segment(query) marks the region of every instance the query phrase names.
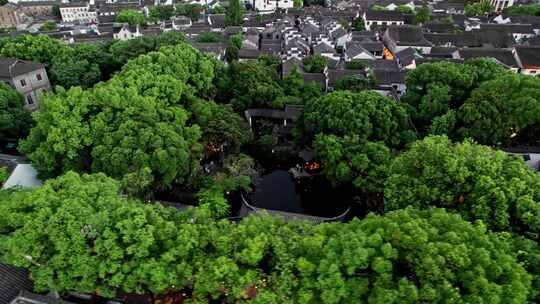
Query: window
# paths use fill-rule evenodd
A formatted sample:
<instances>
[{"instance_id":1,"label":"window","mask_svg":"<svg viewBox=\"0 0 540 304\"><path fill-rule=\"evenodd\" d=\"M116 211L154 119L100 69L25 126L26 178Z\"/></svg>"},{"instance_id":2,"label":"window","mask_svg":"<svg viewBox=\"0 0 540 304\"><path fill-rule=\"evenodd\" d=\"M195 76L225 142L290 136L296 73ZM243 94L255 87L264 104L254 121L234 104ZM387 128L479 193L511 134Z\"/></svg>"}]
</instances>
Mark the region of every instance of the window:
<instances>
[{"instance_id":1,"label":"window","mask_svg":"<svg viewBox=\"0 0 540 304\"><path fill-rule=\"evenodd\" d=\"M40 81L42 80L42 78L41 74L37 74L36 77L37 80Z\"/></svg>"},{"instance_id":2,"label":"window","mask_svg":"<svg viewBox=\"0 0 540 304\"><path fill-rule=\"evenodd\" d=\"M26 100L27 98L27 102L30 106L31 105L34 103L33 99L31 95L27 95Z\"/></svg>"},{"instance_id":3,"label":"window","mask_svg":"<svg viewBox=\"0 0 540 304\"><path fill-rule=\"evenodd\" d=\"M532 70L531 69L530 74L535 74L538 72L536 70Z\"/></svg>"},{"instance_id":4,"label":"window","mask_svg":"<svg viewBox=\"0 0 540 304\"><path fill-rule=\"evenodd\" d=\"M26 82L25 79L21 79L20 82L21 86L24 87L26 86Z\"/></svg>"}]
</instances>

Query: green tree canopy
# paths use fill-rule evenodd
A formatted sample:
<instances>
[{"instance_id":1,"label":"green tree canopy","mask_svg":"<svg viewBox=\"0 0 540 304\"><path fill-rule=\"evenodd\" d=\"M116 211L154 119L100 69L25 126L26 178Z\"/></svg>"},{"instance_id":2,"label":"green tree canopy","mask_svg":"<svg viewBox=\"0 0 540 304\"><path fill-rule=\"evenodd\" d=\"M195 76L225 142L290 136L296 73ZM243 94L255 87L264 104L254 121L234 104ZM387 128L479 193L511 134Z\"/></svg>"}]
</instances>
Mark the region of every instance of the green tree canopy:
<instances>
[{"instance_id":1,"label":"green tree canopy","mask_svg":"<svg viewBox=\"0 0 540 304\"><path fill-rule=\"evenodd\" d=\"M504 9L504 15L507 16L518 15L523 15L540 16L540 4L533 4L529 5L515 5L508 7Z\"/></svg>"},{"instance_id":2,"label":"green tree canopy","mask_svg":"<svg viewBox=\"0 0 540 304\"><path fill-rule=\"evenodd\" d=\"M452 214L439 209L420 211L409 209L392 212L383 217L371 215L361 221L315 225L294 221L286 223L282 219L267 217L250 217L237 224L221 221L207 221L201 206L184 212L118 197L118 183L101 174L79 176L71 172L65 176L48 182L39 189L12 193L0 206L0 224L2 261L29 268L37 290L77 291L112 296L119 290L140 293L186 292L186 296L197 302L208 302L209 297L235 302L251 300L262 303L340 303L344 302L403 303L446 303L449 299L457 303L488 302L521 303L526 302L530 287L530 277L514 257L508 241L488 232L482 224L471 224ZM218 199L205 193L201 198L204 202Z\"/></svg>"},{"instance_id":3,"label":"green tree canopy","mask_svg":"<svg viewBox=\"0 0 540 304\"><path fill-rule=\"evenodd\" d=\"M214 76L212 60L185 43L174 47L163 48L158 52L152 52L132 60L126 64L120 73L107 82L85 91L77 87L67 90L58 90L57 95L49 95L43 101L41 110L36 116L36 126L21 145L21 149L44 176L55 176L70 170L86 172L102 172L119 179L137 176L151 179L139 183L148 185L148 191L166 188L176 185L189 185L190 178L198 172L201 149L199 142L201 134L199 126L188 124L190 114L185 108L189 99L213 90L212 82Z\"/></svg>"},{"instance_id":4,"label":"green tree canopy","mask_svg":"<svg viewBox=\"0 0 540 304\"><path fill-rule=\"evenodd\" d=\"M200 4L195 3L193 4L179 4L175 6L177 15L183 15L188 17L194 22L198 21L202 12L203 8Z\"/></svg>"},{"instance_id":5,"label":"green tree canopy","mask_svg":"<svg viewBox=\"0 0 540 304\"><path fill-rule=\"evenodd\" d=\"M418 131L424 133L428 131L434 119L445 114L450 110L459 108L470 95L473 90L480 85L480 83L505 73L504 69L497 64L486 59L478 59L469 61L464 64L458 64L447 62L441 62L429 64L423 64L416 69L408 72L406 77L407 93L402 97L402 101L409 106L409 112Z\"/></svg>"},{"instance_id":6,"label":"green tree canopy","mask_svg":"<svg viewBox=\"0 0 540 304\"><path fill-rule=\"evenodd\" d=\"M414 9L407 5L398 5L395 11L405 14L414 14Z\"/></svg>"},{"instance_id":7,"label":"green tree canopy","mask_svg":"<svg viewBox=\"0 0 540 304\"><path fill-rule=\"evenodd\" d=\"M540 78L509 74L493 80L482 83L457 111L459 128L457 132L461 138L470 137L483 144L502 146L506 146L512 143L528 144L532 145L540 144Z\"/></svg>"},{"instance_id":8,"label":"green tree canopy","mask_svg":"<svg viewBox=\"0 0 540 304\"><path fill-rule=\"evenodd\" d=\"M431 14L430 10L428 6L424 4L422 7L417 10L415 15L414 18L414 23L417 24L423 24L427 22L431 19Z\"/></svg>"},{"instance_id":9,"label":"green tree canopy","mask_svg":"<svg viewBox=\"0 0 540 304\"><path fill-rule=\"evenodd\" d=\"M351 136L358 135L361 140L380 141L390 146L395 147L401 146L414 139L414 134L410 131L409 118L403 106L373 91L364 91L357 93L346 91L337 91L307 102L303 112L300 125L308 139L320 133L342 136L347 135Z\"/></svg>"},{"instance_id":10,"label":"green tree canopy","mask_svg":"<svg viewBox=\"0 0 540 304\"><path fill-rule=\"evenodd\" d=\"M67 52L68 47L57 40L45 35L39 35L35 36L29 35L23 35L13 38L5 38L0 41L0 53L2 56L15 58L43 63L47 65L51 63L54 58L66 52Z\"/></svg>"},{"instance_id":11,"label":"green tree canopy","mask_svg":"<svg viewBox=\"0 0 540 304\"><path fill-rule=\"evenodd\" d=\"M360 75L352 75L350 76L346 76L342 77L336 82L335 89L340 90L348 90L357 92L368 89L372 85L374 84L373 79Z\"/></svg>"},{"instance_id":12,"label":"green tree canopy","mask_svg":"<svg viewBox=\"0 0 540 304\"><path fill-rule=\"evenodd\" d=\"M52 31L57 29L57 26L55 22L48 20L49 21L45 21L40 28L41 31Z\"/></svg>"},{"instance_id":13,"label":"green tree canopy","mask_svg":"<svg viewBox=\"0 0 540 304\"><path fill-rule=\"evenodd\" d=\"M108 73L109 69L108 66L111 60L101 44L84 43L77 44L72 48L68 49L64 53L57 56L52 60L50 71L51 77L53 84L60 85L66 88L74 86L91 87L101 80L101 71Z\"/></svg>"},{"instance_id":14,"label":"green tree canopy","mask_svg":"<svg viewBox=\"0 0 540 304\"><path fill-rule=\"evenodd\" d=\"M491 13L493 12L495 8L494 7L489 1L485 0L481 0L481 1L474 3L465 5L465 15L469 17L480 16L484 15L487 13Z\"/></svg>"},{"instance_id":15,"label":"green tree canopy","mask_svg":"<svg viewBox=\"0 0 540 304\"><path fill-rule=\"evenodd\" d=\"M384 184L387 174L387 167L391 159L391 151L383 142L378 142L360 141L360 136L348 136L340 137L332 135L319 134L315 139L313 146L318 160L322 163L324 172L327 178L335 185L340 185L352 183L354 187L367 193L379 193L383 191Z\"/></svg>"},{"instance_id":16,"label":"green tree canopy","mask_svg":"<svg viewBox=\"0 0 540 304\"><path fill-rule=\"evenodd\" d=\"M33 123L30 113L24 109L25 101L23 96L5 83L0 82L0 138L6 139L7 138L15 138L13 139L23 138L27 135Z\"/></svg>"},{"instance_id":17,"label":"green tree canopy","mask_svg":"<svg viewBox=\"0 0 540 304\"><path fill-rule=\"evenodd\" d=\"M215 146L227 145L229 149L238 150L241 145L245 144L251 139L250 128L242 117L235 113L230 105L219 105L211 101L195 100L189 108L194 115L195 123L201 127L202 133L202 137L206 144L211 144Z\"/></svg>"},{"instance_id":18,"label":"green tree canopy","mask_svg":"<svg viewBox=\"0 0 540 304\"><path fill-rule=\"evenodd\" d=\"M321 55L314 55L306 57L303 60L304 69L309 73L323 73L328 63L328 59L325 57Z\"/></svg>"},{"instance_id":19,"label":"green tree canopy","mask_svg":"<svg viewBox=\"0 0 540 304\"><path fill-rule=\"evenodd\" d=\"M352 23L352 29L355 31L364 31L365 29L365 23L364 19L360 16L359 15Z\"/></svg>"},{"instance_id":20,"label":"green tree canopy","mask_svg":"<svg viewBox=\"0 0 540 304\"><path fill-rule=\"evenodd\" d=\"M127 23L132 26L138 25L142 25L146 23L146 17L141 13L135 10L131 9L126 9L124 10L123 10L118 14L116 18L116 22L125 23Z\"/></svg>"},{"instance_id":21,"label":"green tree canopy","mask_svg":"<svg viewBox=\"0 0 540 304\"><path fill-rule=\"evenodd\" d=\"M150 8L150 17L160 21L168 20L175 15L175 7L171 5L157 5L159 6L154 6Z\"/></svg>"},{"instance_id":22,"label":"green tree canopy","mask_svg":"<svg viewBox=\"0 0 540 304\"><path fill-rule=\"evenodd\" d=\"M467 220L482 220L492 230L511 230L537 238L540 231L540 176L526 167L521 159L468 141L454 144L446 137L434 136L415 143L406 151L392 161L385 191L388 210L400 209L410 205L420 208L441 207L458 212Z\"/></svg>"},{"instance_id":23,"label":"green tree canopy","mask_svg":"<svg viewBox=\"0 0 540 304\"><path fill-rule=\"evenodd\" d=\"M229 96L231 103L236 112L241 112L249 108L270 108L274 100L283 95L283 91L276 80L278 74L270 68L256 62L232 62L228 68L219 92L218 95Z\"/></svg>"},{"instance_id":24,"label":"green tree canopy","mask_svg":"<svg viewBox=\"0 0 540 304\"><path fill-rule=\"evenodd\" d=\"M227 8L227 12L225 18L225 25L230 26L239 26L243 24L243 19L245 12L245 8L240 0L230 0Z\"/></svg>"},{"instance_id":25,"label":"green tree canopy","mask_svg":"<svg viewBox=\"0 0 540 304\"><path fill-rule=\"evenodd\" d=\"M201 32L197 37L197 41L200 42L208 43L215 42L219 42L220 40L220 39L217 33L211 32Z\"/></svg>"}]
</instances>

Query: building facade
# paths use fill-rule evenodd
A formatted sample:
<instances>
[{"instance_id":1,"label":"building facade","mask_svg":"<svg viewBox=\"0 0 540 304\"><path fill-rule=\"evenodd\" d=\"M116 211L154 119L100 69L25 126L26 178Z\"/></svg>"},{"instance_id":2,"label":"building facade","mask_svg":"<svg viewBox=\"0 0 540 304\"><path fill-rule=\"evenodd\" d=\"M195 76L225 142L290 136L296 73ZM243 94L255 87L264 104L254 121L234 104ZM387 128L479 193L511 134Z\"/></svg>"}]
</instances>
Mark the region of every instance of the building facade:
<instances>
[{"instance_id":1,"label":"building facade","mask_svg":"<svg viewBox=\"0 0 540 304\"><path fill-rule=\"evenodd\" d=\"M502 11L506 8L511 6L514 4L514 0L491 0L490 2L491 4L494 8L496 12Z\"/></svg>"},{"instance_id":2,"label":"building facade","mask_svg":"<svg viewBox=\"0 0 540 304\"><path fill-rule=\"evenodd\" d=\"M82 24L93 23L97 22L97 14L95 10L87 3L81 3L71 2L73 3L63 4L60 6L60 10L63 22L70 23L78 23Z\"/></svg>"},{"instance_id":3,"label":"building facade","mask_svg":"<svg viewBox=\"0 0 540 304\"><path fill-rule=\"evenodd\" d=\"M44 65L37 63L29 62L11 58L0 57L0 81L7 83L24 96L26 104L25 107L29 110L34 110L38 109L41 95L44 91L50 90L51 86Z\"/></svg>"},{"instance_id":4,"label":"building facade","mask_svg":"<svg viewBox=\"0 0 540 304\"><path fill-rule=\"evenodd\" d=\"M254 0L253 2L253 6L255 10L259 11L261 13L271 13L278 9L286 9L293 8L294 4L293 0Z\"/></svg>"},{"instance_id":5,"label":"building facade","mask_svg":"<svg viewBox=\"0 0 540 304\"><path fill-rule=\"evenodd\" d=\"M7 4L2 6L0 6L0 28L9 28L16 27L21 23L23 18L22 17L17 10L16 6L10 3Z\"/></svg>"}]
</instances>

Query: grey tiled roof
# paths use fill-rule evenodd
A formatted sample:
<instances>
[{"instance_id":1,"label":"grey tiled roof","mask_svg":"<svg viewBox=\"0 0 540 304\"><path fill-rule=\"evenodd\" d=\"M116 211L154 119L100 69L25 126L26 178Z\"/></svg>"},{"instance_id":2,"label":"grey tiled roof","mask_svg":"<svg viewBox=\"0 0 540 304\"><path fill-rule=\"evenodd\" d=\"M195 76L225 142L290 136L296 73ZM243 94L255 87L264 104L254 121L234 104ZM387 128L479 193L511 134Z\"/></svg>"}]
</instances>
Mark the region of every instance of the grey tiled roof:
<instances>
[{"instance_id":1,"label":"grey tiled roof","mask_svg":"<svg viewBox=\"0 0 540 304\"><path fill-rule=\"evenodd\" d=\"M425 33L424 35L425 39L429 41L434 45L443 45L450 44L451 46L462 47L478 47L482 45L481 41L480 41L476 35L470 32L465 32L461 33Z\"/></svg>"},{"instance_id":2,"label":"grey tiled roof","mask_svg":"<svg viewBox=\"0 0 540 304\"><path fill-rule=\"evenodd\" d=\"M401 26L388 26L387 30L389 37L393 39L398 45L417 46L429 46L432 44L424 38L421 28L416 26L403 25Z\"/></svg>"},{"instance_id":3,"label":"grey tiled roof","mask_svg":"<svg viewBox=\"0 0 540 304\"><path fill-rule=\"evenodd\" d=\"M0 78L11 78L33 71L40 69L44 67L44 65L37 63L26 61L24 61L13 58L0 57Z\"/></svg>"},{"instance_id":4,"label":"grey tiled roof","mask_svg":"<svg viewBox=\"0 0 540 304\"><path fill-rule=\"evenodd\" d=\"M376 81L376 84L383 84L387 85L399 83L400 84L404 84L405 82L405 78L406 72L404 71L398 71L378 70L374 70L375 77Z\"/></svg>"},{"instance_id":5,"label":"grey tiled roof","mask_svg":"<svg viewBox=\"0 0 540 304\"><path fill-rule=\"evenodd\" d=\"M399 12L395 11L380 11L368 10L366 13L366 20L381 21L405 21L405 18L403 14Z\"/></svg>"},{"instance_id":6,"label":"grey tiled roof","mask_svg":"<svg viewBox=\"0 0 540 304\"><path fill-rule=\"evenodd\" d=\"M20 293L12 302L11 304L68 304L71 302L62 301L64 300L54 298L52 297L40 295L28 292L23 290Z\"/></svg>"},{"instance_id":7,"label":"grey tiled roof","mask_svg":"<svg viewBox=\"0 0 540 304\"><path fill-rule=\"evenodd\" d=\"M526 46L519 46L521 47L516 47L516 51L519 58L522 66L526 68L527 67L536 67L536 68L540 67L540 47L538 46L524 47Z\"/></svg>"},{"instance_id":8,"label":"grey tiled roof","mask_svg":"<svg viewBox=\"0 0 540 304\"><path fill-rule=\"evenodd\" d=\"M21 290L33 290L33 285L32 281L28 278L28 273L25 269L11 266L6 264L0 263L0 304L7 304L11 302L18 295Z\"/></svg>"},{"instance_id":9,"label":"grey tiled roof","mask_svg":"<svg viewBox=\"0 0 540 304\"><path fill-rule=\"evenodd\" d=\"M511 50L504 49L490 48L464 48L459 51L460 57L464 59L481 58L485 57L488 58L493 58L507 66L517 68L518 65L514 56Z\"/></svg>"}]
</instances>

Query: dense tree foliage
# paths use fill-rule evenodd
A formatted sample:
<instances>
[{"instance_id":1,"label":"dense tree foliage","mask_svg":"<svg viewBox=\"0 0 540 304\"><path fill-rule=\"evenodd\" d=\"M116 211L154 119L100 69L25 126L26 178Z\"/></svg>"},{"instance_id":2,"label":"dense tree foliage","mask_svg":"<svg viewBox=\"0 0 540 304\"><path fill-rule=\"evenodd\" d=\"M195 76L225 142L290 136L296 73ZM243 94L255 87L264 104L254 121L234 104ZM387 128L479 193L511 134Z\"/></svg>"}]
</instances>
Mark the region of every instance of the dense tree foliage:
<instances>
[{"instance_id":1,"label":"dense tree foliage","mask_svg":"<svg viewBox=\"0 0 540 304\"><path fill-rule=\"evenodd\" d=\"M311 56L305 57L303 60L304 69L309 73L323 73L326 68L328 63L328 59L325 57L321 55L313 55Z\"/></svg>"},{"instance_id":2,"label":"dense tree foliage","mask_svg":"<svg viewBox=\"0 0 540 304\"><path fill-rule=\"evenodd\" d=\"M213 32L202 32L197 36L197 40L198 42L209 43L219 42L220 40L220 38L218 34Z\"/></svg>"},{"instance_id":3,"label":"dense tree foliage","mask_svg":"<svg viewBox=\"0 0 540 304\"><path fill-rule=\"evenodd\" d=\"M156 20L160 20L163 21L168 20L175 15L175 10L174 6L170 5L157 5L159 6L154 6L150 8L149 13L150 17Z\"/></svg>"},{"instance_id":4,"label":"dense tree foliage","mask_svg":"<svg viewBox=\"0 0 540 304\"><path fill-rule=\"evenodd\" d=\"M51 38L45 35L39 35L35 36L29 35L23 35L13 38L5 38L0 40L0 54L3 56L38 62L46 64L50 64L55 57L66 52L67 47L59 42L58 40Z\"/></svg>"},{"instance_id":5,"label":"dense tree foliage","mask_svg":"<svg viewBox=\"0 0 540 304\"><path fill-rule=\"evenodd\" d=\"M416 11L414 18L414 23L417 24L423 24L427 22L431 19L431 15L430 10L428 6L424 4L423 6Z\"/></svg>"},{"instance_id":6,"label":"dense tree foliage","mask_svg":"<svg viewBox=\"0 0 540 304\"><path fill-rule=\"evenodd\" d=\"M481 220L490 229L496 231L508 231L512 233L516 257L534 277L530 297L533 302L538 302L540 293L540 248L538 244L540 237L540 175L527 168L521 159L468 141L454 144L445 137L429 137L421 141L414 143L409 150L403 153L392 161L385 189L386 210L394 210L410 206L422 209L434 207L443 207L450 211L458 213L465 219L470 221Z\"/></svg>"},{"instance_id":7,"label":"dense tree foliage","mask_svg":"<svg viewBox=\"0 0 540 304\"><path fill-rule=\"evenodd\" d=\"M490 2L490 1L485 0L481 0L481 1L474 3L465 5L464 11L466 16L471 17L478 16L482 16L493 12L495 8L494 7Z\"/></svg>"},{"instance_id":8,"label":"dense tree foliage","mask_svg":"<svg viewBox=\"0 0 540 304\"><path fill-rule=\"evenodd\" d=\"M504 14L505 16L518 15L523 15L540 16L540 4L533 4L529 5L515 5L508 7L504 10Z\"/></svg>"},{"instance_id":9,"label":"dense tree foliage","mask_svg":"<svg viewBox=\"0 0 540 304\"><path fill-rule=\"evenodd\" d=\"M346 69L357 70L363 70L367 68L367 66L365 62L361 60L357 59L353 59L353 60L348 61L345 63L345 67Z\"/></svg>"},{"instance_id":10,"label":"dense tree foliage","mask_svg":"<svg viewBox=\"0 0 540 304\"><path fill-rule=\"evenodd\" d=\"M194 4L179 4L175 6L177 15L183 15L188 17L194 22L198 21L202 12L203 8L200 4L196 3L192 3Z\"/></svg>"},{"instance_id":11,"label":"dense tree foliage","mask_svg":"<svg viewBox=\"0 0 540 304\"><path fill-rule=\"evenodd\" d=\"M344 91L337 91L306 103L300 127L308 140L321 132L341 136L347 135L351 136L358 135L362 140L381 141L390 146L395 147L401 146L414 139L414 135L410 130L408 116L403 106L373 91L366 91L355 93Z\"/></svg>"},{"instance_id":12,"label":"dense tree foliage","mask_svg":"<svg viewBox=\"0 0 540 304\"><path fill-rule=\"evenodd\" d=\"M225 16L225 25L230 26L239 26L243 24L243 19L245 11L245 7L243 6L243 2L239 0L230 0L227 8L227 12Z\"/></svg>"},{"instance_id":13,"label":"dense tree foliage","mask_svg":"<svg viewBox=\"0 0 540 304\"><path fill-rule=\"evenodd\" d=\"M505 73L504 69L496 63L483 59L477 59L465 62L465 64L458 64L447 62L441 62L421 65L414 70L407 73L406 80L407 90L406 94L402 97L402 101L407 104L410 108L409 112L419 133L426 133L429 129L434 119L444 115L450 110L459 108L470 95L472 91L484 81L492 79L500 75Z\"/></svg>"},{"instance_id":14,"label":"dense tree foliage","mask_svg":"<svg viewBox=\"0 0 540 304\"><path fill-rule=\"evenodd\" d=\"M61 85L66 88L74 86L91 87L102 79L101 74L102 70L106 71L110 60L102 45L96 44L83 43L75 45L73 48L67 49L64 53L57 56L51 61L50 74L53 84Z\"/></svg>"},{"instance_id":15,"label":"dense tree foliage","mask_svg":"<svg viewBox=\"0 0 540 304\"><path fill-rule=\"evenodd\" d=\"M146 17L141 13L135 10L131 9L125 9L127 10L123 10L119 13L118 14L116 18L116 22L123 23L127 23L131 26L140 25L142 25L146 23Z\"/></svg>"},{"instance_id":16,"label":"dense tree foliage","mask_svg":"<svg viewBox=\"0 0 540 304\"><path fill-rule=\"evenodd\" d=\"M32 125L32 119L30 113L24 109L25 100L23 96L5 83L0 82L0 138L6 139L7 138L12 138L16 139L23 138L27 135Z\"/></svg>"},{"instance_id":17,"label":"dense tree foliage","mask_svg":"<svg viewBox=\"0 0 540 304\"><path fill-rule=\"evenodd\" d=\"M199 142L201 135L200 126L190 123L189 101L197 96L204 96L213 90L212 84L214 73L212 60L185 43L175 47L163 48L158 52L152 52L130 61L120 73L107 82L85 91L77 87L69 90L58 90L57 94L48 96L44 99L41 111L36 114L36 126L20 146L43 176L54 176L70 170L86 172L102 172L119 179L144 178L137 181L149 192L170 187L174 185L187 186L200 169L199 160L202 147ZM229 123L235 116L230 112L211 109L199 112L205 115L197 119L207 125L209 137L220 137L223 141L230 140L235 144L242 141L242 136L234 139L228 133L239 134L240 124L232 124L226 129L215 129L212 124L224 126L225 122L209 122L214 119L227 119Z\"/></svg>"},{"instance_id":18,"label":"dense tree foliage","mask_svg":"<svg viewBox=\"0 0 540 304\"><path fill-rule=\"evenodd\" d=\"M248 108L270 108L274 100L283 95L283 91L276 80L278 74L270 68L256 62L234 62L230 65L222 79L223 83L219 85L220 89L218 96L223 100L229 100L236 111L241 112Z\"/></svg>"},{"instance_id":19,"label":"dense tree foliage","mask_svg":"<svg viewBox=\"0 0 540 304\"><path fill-rule=\"evenodd\" d=\"M61 43L57 40L44 35L33 36L29 35L24 35L13 38L5 38L0 40L0 55L38 62L46 65L53 85L58 85L68 88L75 86L90 87L102 80L107 80L111 74L117 71L130 59L149 52L157 50L162 46L175 45L185 41L185 37L181 32L170 31L157 36L136 38L126 41L115 41L108 45L89 43L80 43L70 46Z\"/></svg>"},{"instance_id":20,"label":"dense tree foliage","mask_svg":"<svg viewBox=\"0 0 540 304\"><path fill-rule=\"evenodd\" d=\"M353 22L352 23L352 29L355 31L364 31L365 29L365 23L364 19L360 16L356 18L355 18Z\"/></svg>"},{"instance_id":21,"label":"dense tree foliage","mask_svg":"<svg viewBox=\"0 0 540 304\"><path fill-rule=\"evenodd\" d=\"M481 84L457 111L458 125L457 132L460 138L470 137L484 144L505 146L515 142L533 145L540 144L540 78L510 74Z\"/></svg>"},{"instance_id":22,"label":"dense tree foliage","mask_svg":"<svg viewBox=\"0 0 540 304\"><path fill-rule=\"evenodd\" d=\"M325 96L306 102L298 129L301 139L307 141L314 138L313 146L317 159L321 162L324 174L334 185L350 185L368 197L367 202L369 210L381 210L383 185L393 149L402 147L416 137L409 129L409 118L404 107L397 103L372 91L363 91L359 93L355 93L348 91L337 91Z\"/></svg>"},{"instance_id":23,"label":"dense tree foliage","mask_svg":"<svg viewBox=\"0 0 540 304\"><path fill-rule=\"evenodd\" d=\"M520 159L492 149L466 141L462 143L452 144L448 138L434 136L412 144L410 149L393 160L385 191L388 210L400 209L410 205L421 208L440 207L455 210L468 220L481 219L490 228L496 230L514 230L520 233L537 237L540 232L540 175L528 169Z\"/></svg>"},{"instance_id":24,"label":"dense tree foliage","mask_svg":"<svg viewBox=\"0 0 540 304\"><path fill-rule=\"evenodd\" d=\"M335 89L340 90L360 91L365 90L372 86L374 82L372 78L361 75L353 75L347 76L342 77L336 82Z\"/></svg>"},{"instance_id":25,"label":"dense tree foliage","mask_svg":"<svg viewBox=\"0 0 540 304\"><path fill-rule=\"evenodd\" d=\"M141 293L185 292L187 297L206 304L210 296L232 302L253 300L259 303L354 303L361 302L384 303L445 303L451 300L456 303L486 302L524 303L530 288L530 277L516 260L508 241L488 232L482 224L470 224L459 217L437 209L422 211L407 209L390 213L383 217L372 215L361 221L355 220L347 224L335 223L314 226L304 222L284 222L280 218L250 217L238 224L209 220L207 204L184 212L118 197L118 183L100 174L79 176L71 172L65 176L48 182L37 190L11 193L0 207L0 226L2 259L12 264L29 268L38 290L77 291L113 296L118 290Z\"/></svg>"},{"instance_id":26,"label":"dense tree foliage","mask_svg":"<svg viewBox=\"0 0 540 304\"><path fill-rule=\"evenodd\" d=\"M40 28L41 31L52 31L57 29L57 26L55 22L51 21L47 20L49 21L45 21Z\"/></svg>"},{"instance_id":27,"label":"dense tree foliage","mask_svg":"<svg viewBox=\"0 0 540 304\"><path fill-rule=\"evenodd\" d=\"M387 168L392 156L390 149L382 142L361 141L359 136L348 136L340 137L333 135L329 135L319 134L315 140L313 146L317 154L317 158L322 162L325 174L331 182L336 185L352 183L354 187L371 193L382 192L387 173Z\"/></svg>"},{"instance_id":28,"label":"dense tree foliage","mask_svg":"<svg viewBox=\"0 0 540 304\"><path fill-rule=\"evenodd\" d=\"M202 133L202 137L206 143L216 146L226 145L235 150L250 140L251 136L249 127L243 118L235 113L230 105L219 105L211 101L196 100L192 102L190 109L194 115L195 123L201 127Z\"/></svg>"}]
</instances>

